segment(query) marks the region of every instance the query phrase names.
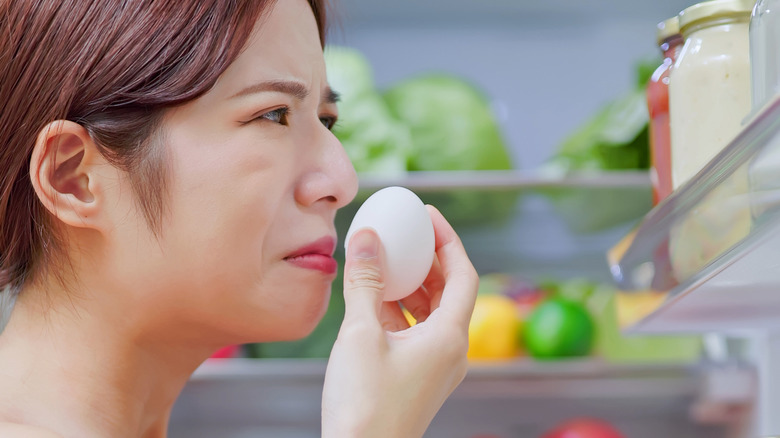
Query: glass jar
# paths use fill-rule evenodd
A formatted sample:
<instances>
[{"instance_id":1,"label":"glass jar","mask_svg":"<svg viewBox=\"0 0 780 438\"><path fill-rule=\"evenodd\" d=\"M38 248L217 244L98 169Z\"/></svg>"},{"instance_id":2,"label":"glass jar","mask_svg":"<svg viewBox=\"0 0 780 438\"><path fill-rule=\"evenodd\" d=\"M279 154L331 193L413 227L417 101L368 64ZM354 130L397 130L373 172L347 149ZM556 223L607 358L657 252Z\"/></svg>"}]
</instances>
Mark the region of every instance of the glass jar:
<instances>
[{"instance_id":1,"label":"glass jar","mask_svg":"<svg viewBox=\"0 0 780 438\"><path fill-rule=\"evenodd\" d=\"M679 14L679 22L682 34L686 41L670 74L669 92L673 187L677 188L696 174L741 131L743 119L750 113L751 103L749 44L749 19L755 0L712 0L689 7ZM748 234L752 225L751 214L744 201L749 186L747 167L743 165L706 197L683 219L669 231L669 258L677 279L682 282L699 272Z\"/></svg>"},{"instance_id":2,"label":"glass jar","mask_svg":"<svg viewBox=\"0 0 780 438\"><path fill-rule=\"evenodd\" d=\"M700 170L739 133L743 119L750 111L749 21L755 0L711 0L694 5L681 12L679 16L680 29L686 41L670 74L669 95L673 185L676 189Z\"/></svg>"},{"instance_id":3,"label":"glass jar","mask_svg":"<svg viewBox=\"0 0 780 438\"><path fill-rule=\"evenodd\" d=\"M754 112L759 109L777 94L780 89L780 0L758 0L753 10L749 27L751 70L752 107Z\"/></svg>"},{"instance_id":4,"label":"glass jar","mask_svg":"<svg viewBox=\"0 0 780 438\"><path fill-rule=\"evenodd\" d=\"M671 153L671 146L669 112L669 79L670 71L678 56L684 40L680 32L678 17L675 16L658 24L657 41L664 58L662 63L654 72L647 86L647 102L650 121L649 132L651 164L650 173L653 189L653 205L657 204L672 192Z\"/></svg>"}]
</instances>

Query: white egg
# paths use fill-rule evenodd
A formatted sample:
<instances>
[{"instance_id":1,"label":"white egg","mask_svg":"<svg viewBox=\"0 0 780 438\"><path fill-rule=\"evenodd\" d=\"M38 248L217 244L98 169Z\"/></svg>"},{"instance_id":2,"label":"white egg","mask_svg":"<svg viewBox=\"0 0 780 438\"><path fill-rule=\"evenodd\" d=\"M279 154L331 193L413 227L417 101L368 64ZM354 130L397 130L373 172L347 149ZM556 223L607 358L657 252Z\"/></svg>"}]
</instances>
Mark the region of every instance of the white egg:
<instances>
[{"instance_id":1,"label":"white egg","mask_svg":"<svg viewBox=\"0 0 780 438\"><path fill-rule=\"evenodd\" d=\"M420 287L430 271L433 262L435 250L435 241L433 225L429 214L422 201L411 191L402 187L388 187L378 191L369 197L361 206L352 221L345 240L345 248L348 248L351 236L360 229L369 228L375 230L383 245L385 261L384 282L384 301L396 301L408 296Z\"/></svg>"}]
</instances>

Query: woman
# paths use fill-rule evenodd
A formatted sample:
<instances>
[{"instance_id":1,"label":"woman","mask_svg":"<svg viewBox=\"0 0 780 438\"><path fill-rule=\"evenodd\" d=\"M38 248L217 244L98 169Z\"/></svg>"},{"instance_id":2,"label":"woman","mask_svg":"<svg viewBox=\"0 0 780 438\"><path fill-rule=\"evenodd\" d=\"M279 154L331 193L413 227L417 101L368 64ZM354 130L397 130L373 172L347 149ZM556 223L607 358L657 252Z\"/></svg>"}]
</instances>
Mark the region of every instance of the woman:
<instances>
[{"instance_id":1,"label":"woman","mask_svg":"<svg viewBox=\"0 0 780 438\"><path fill-rule=\"evenodd\" d=\"M215 350L229 344L297 339L308 335L323 315L337 267L331 255L335 245L334 215L357 193L356 174L331 130L337 116L336 95L328 86L322 52L325 18L322 1L135 0L67 1L0 0L0 147L0 274L3 302L15 297L15 306L0 339L0 437L164 437L171 407L191 373ZM374 233L365 229L354 236L345 268L346 315L328 365L323 396L323 436L420 437L442 403L464 376L468 323L476 295L477 277L454 231L434 208L430 209L436 235L437 261L423 287L402 303L423 323L409 329L397 303L382 304L382 248Z\"/></svg>"}]
</instances>

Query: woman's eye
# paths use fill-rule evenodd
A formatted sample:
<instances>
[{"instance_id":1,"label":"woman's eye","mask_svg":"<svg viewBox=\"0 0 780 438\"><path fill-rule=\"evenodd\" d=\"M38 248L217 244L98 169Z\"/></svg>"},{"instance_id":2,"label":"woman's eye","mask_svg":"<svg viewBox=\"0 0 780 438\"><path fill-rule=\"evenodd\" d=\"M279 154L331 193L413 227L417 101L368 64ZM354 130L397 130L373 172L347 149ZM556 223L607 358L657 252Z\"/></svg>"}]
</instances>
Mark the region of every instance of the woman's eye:
<instances>
[{"instance_id":1,"label":"woman's eye","mask_svg":"<svg viewBox=\"0 0 780 438\"><path fill-rule=\"evenodd\" d=\"M281 107L262 114L259 118L265 119L269 121L283 125L287 125L287 119L289 115L289 108L285 107Z\"/></svg>"},{"instance_id":2,"label":"woman's eye","mask_svg":"<svg viewBox=\"0 0 780 438\"><path fill-rule=\"evenodd\" d=\"M329 130L332 130L337 120L337 117L331 116L321 116L319 119L322 124Z\"/></svg>"}]
</instances>

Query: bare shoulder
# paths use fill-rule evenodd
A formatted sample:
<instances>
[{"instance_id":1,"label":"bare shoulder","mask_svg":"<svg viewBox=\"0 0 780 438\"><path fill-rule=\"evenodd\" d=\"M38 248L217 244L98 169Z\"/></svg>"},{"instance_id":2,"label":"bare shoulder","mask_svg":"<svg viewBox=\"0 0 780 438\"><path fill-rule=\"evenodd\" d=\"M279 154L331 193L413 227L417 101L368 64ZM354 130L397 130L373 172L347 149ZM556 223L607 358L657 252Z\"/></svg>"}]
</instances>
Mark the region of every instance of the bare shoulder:
<instances>
[{"instance_id":1,"label":"bare shoulder","mask_svg":"<svg viewBox=\"0 0 780 438\"><path fill-rule=\"evenodd\" d=\"M32 426L10 423L0 422L0 437L7 438L63 438L62 435L43 428Z\"/></svg>"}]
</instances>

